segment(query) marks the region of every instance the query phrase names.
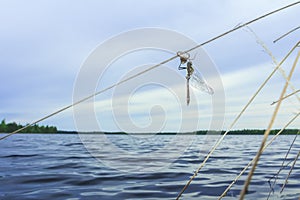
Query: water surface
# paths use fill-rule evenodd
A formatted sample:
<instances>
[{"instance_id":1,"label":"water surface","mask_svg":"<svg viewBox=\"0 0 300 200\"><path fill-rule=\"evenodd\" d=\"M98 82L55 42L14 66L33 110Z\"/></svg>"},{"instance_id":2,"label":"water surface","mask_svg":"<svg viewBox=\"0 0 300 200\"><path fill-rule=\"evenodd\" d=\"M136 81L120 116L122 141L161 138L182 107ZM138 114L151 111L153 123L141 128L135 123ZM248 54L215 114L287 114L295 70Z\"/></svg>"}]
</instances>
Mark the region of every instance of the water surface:
<instances>
[{"instance_id":1,"label":"water surface","mask_svg":"<svg viewBox=\"0 0 300 200\"><path fill-rule=\"evenodd\" d=\"M82 143L78 135L64 134L59 135L51 134L16 134L0 142L0 161L1 165L0 178L0 200L17 199L110 199L174 199L192 174L198 168L211 145L220 136L213 136L210 144L205 136L194 136L191 144L182 151L180 144L171 146L174 135L162 135L136 138L132 136L120 135L101 136L106 138L106 142L102 144L99 136L95 150L101 147L101 151L96 153L96 158L92 156ZM263 136L239 136L227 136L183 195L181 199L216 199L255 155ZM280 168L286 153L294 136L282 135L265 152L262 156L250 186L246 199L266 199L270 190L268 181ZM298 161L295 166L284 191L280 194L281 187L290 169L291 164L282 170L273 189L270 199L300 199L300 165ZM244 175L228 193L224 199L237 199L244 182L246 175ZM286 162L291 163L300 149L300 140L297 139ZM160 155L154 161L153 154L161 150ZM166 148L167 152L161 153L167 145L174 148ZM178 152L183 152L178 158L174 159ZM116 154L115 147L123 150ZM147 158L143 155L149 155L149 160L141 160ZM134 172L130 169L139 169ZM131 155L136 155L134 160ZM172 158L167 160L168 155ZM181 136L183 141L185 136ZM106 143L111 140L111 144Z\"/></svg>"}]
</instances>

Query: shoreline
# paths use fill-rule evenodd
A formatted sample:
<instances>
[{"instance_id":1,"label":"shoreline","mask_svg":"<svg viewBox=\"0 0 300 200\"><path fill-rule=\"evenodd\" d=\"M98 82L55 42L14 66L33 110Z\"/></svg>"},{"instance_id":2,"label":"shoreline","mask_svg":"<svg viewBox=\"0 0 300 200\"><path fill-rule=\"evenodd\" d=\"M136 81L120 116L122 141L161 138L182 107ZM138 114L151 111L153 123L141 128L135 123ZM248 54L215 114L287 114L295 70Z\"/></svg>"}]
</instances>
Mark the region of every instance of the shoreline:
<instances>
[{"instance_id":1,"label":"shoreline","mask_svg":"<svg viewBox=\"0 0 300 200\"><path fill-rule=\"evenodd\" d=\"M224 135L225 131L224 130L220 131L212 130L214 131L202 130L191 132L180 132L182 133L176 132L169 132L149 133L136 133L116 132L96 132L98 131L91 132L87 132L69 131L59 130L55 133L45 133L41 132L29 133L16 133L19 134L56 134L54 135L63 134L91 134L118 135ZM264 135L265 130L263 129L244 129L242 130L234 130L230 131L227 135ZM299 134L299 130L297 129L286 129L282 131L281 135L294 135ZM281 129L275 129L271 130L270 135L274 135L278 133ZM0 133L1 134L9 134L7 133Z\"/></svg>"}]
</instances>

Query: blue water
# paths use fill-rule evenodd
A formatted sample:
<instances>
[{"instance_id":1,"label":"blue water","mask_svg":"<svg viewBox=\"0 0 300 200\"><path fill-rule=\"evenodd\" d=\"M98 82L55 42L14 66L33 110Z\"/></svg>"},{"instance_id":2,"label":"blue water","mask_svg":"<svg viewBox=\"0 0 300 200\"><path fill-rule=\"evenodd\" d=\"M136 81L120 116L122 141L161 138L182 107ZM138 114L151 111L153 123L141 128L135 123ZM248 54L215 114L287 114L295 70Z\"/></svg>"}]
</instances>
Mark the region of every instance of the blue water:
<instances>
[{"instance_id":1,"label":"blue water","mask_svg":"<svg viewBox=\"0 0 300 200\"><path fill-rule=\"evenodd\" d=\"M121 135L99 136L95 139L92 135L86 138L81 138L77 135L26 134L28 135L16 134L0 142L0 196L0 200L17 199L67 199L71 200L84 199L175 199L177 195L194 171L199 166L210 147L221 136L212 136L208 139L204 136L193 136L191 142L186 146L177 141L183 141L185 136L174 141L174 135L145 136L131 136ZM255 155L261 140L263 136L226 136L223 142L182 196L182 199L216 199ZM280 168L286 153L294 136L280 136L263 154L251 183L246 199L266 199L270 190L268 181ZM290 169L291 164L281 171L269 199L300 199L300 160L294 167L284 191L280 194L281 187ZM242 188L246 175L243 175L239 181L235 184L224 199L237 199ZM300 149L300 138L296 140L286 163L292 162ZM87 145L88 140L92 145ZM172 148L163 148L167 146Z\"/></svg>"}]
</instances>

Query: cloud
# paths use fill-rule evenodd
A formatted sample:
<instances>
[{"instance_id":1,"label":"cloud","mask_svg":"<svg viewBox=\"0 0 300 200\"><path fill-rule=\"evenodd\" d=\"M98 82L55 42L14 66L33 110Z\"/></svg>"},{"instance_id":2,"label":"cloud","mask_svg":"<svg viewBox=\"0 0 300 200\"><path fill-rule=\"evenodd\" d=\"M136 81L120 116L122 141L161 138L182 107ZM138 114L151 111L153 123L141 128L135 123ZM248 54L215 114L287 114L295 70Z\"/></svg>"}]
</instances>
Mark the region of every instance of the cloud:
<instances>
[{"instance_id":1,"label":"cloud","mask_svg":"<svg viewBox=\"0 0 300 200\"><path fill-rule=\"evenodd\" d=\"M251 67L226 74L222 77L226 93L226 126L228 126L251 98L259 87L273 70L274 66L267 63L265 64ZM244 115L238 123L236 128L243 128L243 126L259 128L264 128L267 126L272 115L275 107L269 104L278 99L285 83L285 79L283 79L281 74L277 72L257 96L253 102L246 111ZM291 119L299 106L299 102L295 96L283 102L274 127L280 128ZM291 83L298 88L300 83L300 80L293 80ZM293 124L293 127L299 127L299 121ZM287 66L291 67L290 62L287 62ZM298 72L294 76L295 77L299 76ZM292 91L290 88L288 91Z\"/></svg>"},{"instance_id":2,"label":"cloud","mask_svg":"<svg viewBox=\"0 0 300 200\"><path fill-rule=\"evenodd\" d=\"M201 93L192 93L191 105L187 106L185 97L187 93L181 88L185 88L185 84L179 84L166 89L160 87L139 91L133 94L128 94L110 97L81 105L78 111L82 115L94 115L94 113L86 113L90 111L94 112L101 127L105 130L117 130L139 132L159 132L176 131L180 130L185 131L192 131L197 129L199 117L203 119L206 118L207 124L200 123L208 130L210 117L209 112L211 113L211 98L209 95ZM88 109L91 105L94 109Z\"/></svg>"},{"instance_id":3,"label":"cloud","mask_svg":"<svg viewBox=\"0 0 300 200\"><path fill-rule=\"evenodd\" d=\"M81 65L90 52L100 43L118 33L141 27L160 27L178 31L192 38L201 43L233 27L286 4L282 1L245 1L241 2L231 1L191 1L185 2L163 1L158 4L150 1L135 2L131 1L107 1L103 2L95 1L82 2L76 1L23 1L0 1L0 65L1 117L10 120L31 121L72 102L73 85ZM204 47L218 67L225 86L227 110L232 111L231 117L241 108L272 67L270 58L263 52L251 34L244 30L240 30ZM289 30L299 25L296 17L299 12L299 5L251 25L254 30L270 48L279 61L297 40L297 34L293 34L274 45L272 41ZM174 102L161 91L157 90L150 93L140 94L135 103L131 105L131 112L138 116L142 116L141 120L147 119L151 110L147 109L147 113L143 119L143 105L146 100L156 98L161 94L164 102ZM261 102L276 99L283 79L277 74L268 89L264 90L265 96L261 96ZM204 125L209 124L209 120L203 120L209 116L207 106L211 100L201 93L198 106L203 110L200 115ZM59 117L50 122L58 125L63 129L74 129L70 112L63 117ZM174 103L163 103L174 123L178 123L176 107ZM289 114L298 103L287 99L284 109L285 115ZM256 127L255 119L241 122L240 127ZM299 89L299 69L293 79L294 86ZM110 120L107 124L108 129L114 128L114 121ZM108 112L107 107L108 99L104 107L101 102L103 113ZM160 109L152 111L153 116L160 116ZM260 106L257 110L259 117L263 112ZM189 111L191 120L196 114ZM184 91L180 100L184 104ZM194 100L189 108L195 108ZM227 122L232 120L228 117ZM134 8L130 5L134 3Z\"/></svg>"},{"instance_id":4,"label":"cloud","mask_svg":"<svg viewBox=\"0 0 300 200\"><path fill-rule=\"evenodd\" d=\"M196 92L189 107L185 106L185 97L184 84L174 85L173 91L180 91L174 99L174 94L163 88L156 88L135 93L131 97L130 94L112 97L115 104L112 104L112 99L108 98L94 102L95 111L98 116L98 121L104 129L111 130L117 130L130 127L128 123L133 123L136 129L140 129L147 132L153 132L152 127L147 127L152 123L157 123L161 126L158 132L163 131L171 130L175 131L179 129L179 125L182 121L183 115L187 119L182 126L185 131L192 131L191 127L200 122L198 129L209 129L210 121L212 117L212 109L211 98L205 94ZM247 103L259 86L273 69L271 65L266 65L256 66L223 75L222 78L226 95L225 128L229 126L237 115ZM285 81L278 81L279 77L272 81L265 87L246 111L234 128L246 128L244 127L264 128L268 125L269 121L275 107L269 104L278 97L279 93L273 93L274 89L279 92L282 87ZM277 120L275 126L281 128L292 116L295 111L295 106L300 104L296 101L292 99L283 103L281 110L278 116L281 120ZM259 75L257 71L265 71ZM151 112L153 108L158 112ZM222 113L216 113L221 117ZM298 123L294 123L294 128ZM113 125L118 123L118 126Z\"/></svg>"}]
</instances>

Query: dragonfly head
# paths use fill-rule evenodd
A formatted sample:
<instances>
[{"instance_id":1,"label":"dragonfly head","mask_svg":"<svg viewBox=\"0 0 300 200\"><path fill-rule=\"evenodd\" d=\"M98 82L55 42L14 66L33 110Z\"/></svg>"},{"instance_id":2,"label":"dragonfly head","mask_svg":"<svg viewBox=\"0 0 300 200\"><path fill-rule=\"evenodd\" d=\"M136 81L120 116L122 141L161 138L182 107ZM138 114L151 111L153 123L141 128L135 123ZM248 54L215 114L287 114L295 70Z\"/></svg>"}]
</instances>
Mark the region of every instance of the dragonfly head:
<instances>
[{"instance_id":1,"label":"dragonfly head","mask_svg":"<svg viewBox=\"0 0 300 200\"><path fill-rule=\"evenodd\" d=\"M183 52L179 51L178 53L177 51L177 56L179 56L181 63L182 64L186 63L189 59L190 58L190 54L186 52Z\"/></svg>"}]
</instances>

